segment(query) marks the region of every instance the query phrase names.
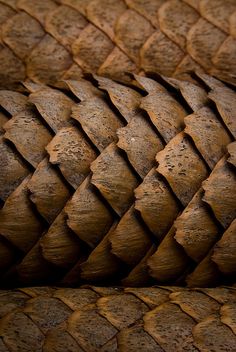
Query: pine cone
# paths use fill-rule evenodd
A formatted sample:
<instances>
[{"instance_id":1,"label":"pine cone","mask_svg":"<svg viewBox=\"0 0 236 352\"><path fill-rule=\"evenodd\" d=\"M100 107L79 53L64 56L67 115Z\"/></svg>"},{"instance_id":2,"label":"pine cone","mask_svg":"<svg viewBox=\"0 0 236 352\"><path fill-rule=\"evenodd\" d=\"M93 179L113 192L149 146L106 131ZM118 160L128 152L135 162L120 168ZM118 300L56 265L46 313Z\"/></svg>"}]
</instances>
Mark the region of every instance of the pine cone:
<instances>
[{"instance_id":1,"label":"pine cone","mask_svg":"<svg viewBox=\"0 0 236 352\"><path fill-rule=\"evenodd\" d=\"M236 344L235 316L236 312L236 288L221 287L212 289L182 289L174 287L134 288L121 289L117 288L85 287L78 289L59 289L44 287L33 287L9 291L0 291L0 352L42 352L98 352L137 352L149 352L216 351L234 351Z\"/></svg>"},{"instance_id":2,"label":"pine cone","mask_svg":"<svg viewBox=\"0 0 236 352\"><path fill-rule=\"evenodd\" d=\"M19 82L28 78L37 83L43 83L54 84L62 79L76 79L81 77L82 72L92 72L125 82L131 78L125 72L137 73L151 71L178 78L189 78L189 71L202 70L228 82L236 84L236 4L234 0L85 0L0 0L0 28L1 32L0 53L0 89L20 89Z\"/></svg>"},{"instance_id":3,"label":"pine cone","mask_svg":"<svg viewBox=\"0 0 236 352\"><path fill-rule=\"evenodd\" d=\"M231 283L235 274L236 260L235 236L236 196L236 146L235 93L218 80L204 74L199 74L199 84L167 78L156 80L135 75L135 84L133 88L94 75L94 80L66 81L67 89L62 91L33 83L25 83L29 96L11 91L0 91L2 131L0 150L0 198L2 202L0 213L0 264L2 285L59 283L76 284L83 282L118 283L122 280L124 285L132 286L162 283L195 286L212 286L222 283Z\"/></svg>"}]
</instances>

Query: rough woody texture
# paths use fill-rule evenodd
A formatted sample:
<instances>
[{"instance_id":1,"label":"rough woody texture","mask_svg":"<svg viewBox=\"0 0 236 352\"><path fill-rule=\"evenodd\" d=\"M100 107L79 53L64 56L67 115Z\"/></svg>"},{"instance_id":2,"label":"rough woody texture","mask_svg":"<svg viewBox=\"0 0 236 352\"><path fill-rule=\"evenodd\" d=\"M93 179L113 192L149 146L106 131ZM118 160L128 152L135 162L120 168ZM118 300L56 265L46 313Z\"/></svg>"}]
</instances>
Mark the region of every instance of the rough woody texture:
<instances>
[{"instance_id":1,"label":"rough woody texture","mask_svg":"<svg viewBox=\"0 0 236 352\"><path fill-rule=\"evenodd\" d=\"M172 287L128 288L124 290L119 288L85 287L78 289L59 289L44 287L34 287L8 291L0 291L0 352L105 352L180 352L184 351L193 352L220 352L235 351L236 341L236 328L235 324L236 304L236 288L221 287L212 289L183 289Z\"/></svg>"},{"instance_id":2,"label":"rough woody texture","mask_svg":"<svg viewBox=\"0 0 236 352\"><path fill-rule=\"evenodd\" d=\"M204 71L233 84L236 82L236 0L56 0L0 0L0 30L1 34L0 45L0 87L6 89L20 89L19 82L28 78L38 83L55 84L62 79L76 79L81 77L82 72L92 72L124 82L131 80L127 72L139 73L151 71L178 78L189 78L188 72L195 70Z\"/></svg>"},{"instance_id":3,"label":"rough woody texture","mask_svg":"<svg viewBox=\"0 0 236 352\"><path fill-rule=\"evenodd\" d=\"M65 81L63 91L34 83L25 83L27 94L4 90L0 91L1 118L0 169L0 269L2 285L40 284L61 282L78 285L82 282L110 284L122 282L125 286L149 285L154 282L198 287L232 283L236 268L236 235L235 231L236 203L235 191L236 187L236 145L235 92L216 79L200 73L195 84L170 78L155 80L138 76L133 77L134 87L122 85L106 78L96 76L90 81L82 79Z\"/></svg>"}]
</instances>

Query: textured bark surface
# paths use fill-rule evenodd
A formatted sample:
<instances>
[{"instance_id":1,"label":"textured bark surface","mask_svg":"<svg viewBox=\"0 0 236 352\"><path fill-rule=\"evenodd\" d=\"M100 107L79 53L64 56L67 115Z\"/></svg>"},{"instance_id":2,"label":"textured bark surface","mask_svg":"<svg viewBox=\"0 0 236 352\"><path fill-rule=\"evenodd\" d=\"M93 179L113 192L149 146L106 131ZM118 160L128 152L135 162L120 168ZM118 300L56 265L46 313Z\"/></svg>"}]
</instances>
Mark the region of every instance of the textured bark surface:
<instances>
[{"instance_id":1,"label":"textured bark surface","mask_svg":"<svg viewBox=\"0 0 236 352\"><path fill-rule=\"evenodd\" d=\"M189 72L195 70L204 71L233 84L236 84L236 5L235 0L119 0L46 0L39 2L35 0L0 0L0 29L1 33L0 48L0 88L21 89L19 82L28 79L40 83L56 84L59 80L80 78L83 72L92 72L124 82L131 80L127 72L137 73L144 72L157 72L162 74L179 78L190 79Z\"/></svg>"},{"instance_id":2,"label":"textured bark surface","mask_svg":"<svg viewBox=\"0 0 236 352\"><path fill-rule=\"evenodd\" d=\"M200 73L195 83L170 78L155 80L140 76L133 76L133 86L121 84L103 77L95 76L90 81L85 79L65 81L63 91L31 82L24 83L28 93L0 90L1 117L0 164L0 265L1 285L46 284L62 283L79 285L83 282L137 286L159 283L195 286L214 286L220 284L231 284L235 274L236 260L235 254L236 180L235 166L236 108L235 92L216 79Z\"/></svg>"},{"instance_id":3,"label":"textured bark surface","mask_svg":"<svg viewBox=\"0 0 236 352\"><path fill-rule=\"evenodd\" d=\"M94 352L98 351L109 352L123 351L132 352L153 352L192 351L197 352L214 351L234 351L236 343L235 315L236 311L236 289L224 287L209 289L182 289L175 287L125 288L108 288L88 286L78 289L43 287L32 287L0 292L0 352L65 352Z\"/></svg>"}]
</instances>

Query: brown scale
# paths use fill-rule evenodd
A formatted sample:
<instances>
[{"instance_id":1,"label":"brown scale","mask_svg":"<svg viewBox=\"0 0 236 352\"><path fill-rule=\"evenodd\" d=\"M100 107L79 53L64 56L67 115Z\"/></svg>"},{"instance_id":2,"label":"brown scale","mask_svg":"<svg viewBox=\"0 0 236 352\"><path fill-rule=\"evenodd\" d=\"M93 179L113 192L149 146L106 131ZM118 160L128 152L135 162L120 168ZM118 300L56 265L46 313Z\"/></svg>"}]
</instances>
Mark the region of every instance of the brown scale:
<instances>
[{"instance_id":1,"label":"brown scale","mask_svg":"<svg viewBox=\"0 0 236 352\"><path fill-rule=\"evenodd\" d=\"M227 148L229 154L228 161L231 164L235 167L236 167L236 143L234 142L230 144L229 144Z\"/></svg>"},{"instance_id":2,"label":"brown scale","mask_svg":"<svg viewBox=\"0 0 236 352\"><path fill-rule=\"evenodd\" d=\"M141 108L145 110L148 114L152 122L159 132L167 144L174 136L175 136L177 132L182 130L184 126L184 118L187 114L186 110L168 93L161 88L151 91L147 90L149 94L143 98L141 104Z\"/></svg>"},{"instance_id":3,"label":"brown scale","mask_svg":"<svg viewBox=\"0 0 236 352\"><path fill-rule=\"evenodd\" d=\"M180 292L174 292L170 294L171 301L176 304L186 313L192 317L195 321L200 322L206 318L210 315L217 313L220 307L219 303L215 301L215 300L204 294L195 290L196 291L186 291L184 290Z\"/></svg>"},{"instance_id":4,"label":"brown scale","mask_svg":"<svg viewBox=\"0 0 236 352\"><path fill-rule=\"evenodd\" d=\"M203 200L210 205L217 219L222 225L225 228L227 228L235 217L236 213L236 200L231 196L234 189L236 185L236 180L234 170L231 169L228 164L224 156L217 164L209 178L203 183L204 195ZM214 192L212 191L214 188Z\"/></svg>"},{"instance_id":5,"label":"brown scale","mask_svg":"<svg viewBox=\"0 0 236 352\"><path fill-rule=\"evenodd\" d=\"M97 282L102 281L107 279L112 279L113 276L119 274L119 276L122 275L121 264L120 260L111 252L111 246L109 238L117 223L114 223L113 225L97 246L91 253L84 263L83 262L77 270L80 274L81 278L87 281ZM78 280L75 277L74 280Z\"/></svg>"},{"instance_id":6,"label":"brown scale","mask_svg":"<svg viewBox=\"0 0 236 352\"><path fill-rule=\"evenodd\" d=\"M49 262L59 267L66 268L70 268L77 260L80 256L82 251L82 247L78 238L76 238L68 226L66 221L67 219L65 212L62 210L60 213L52 223L47 233L42 237L40 241L40 245L43 257Z\"/></svg>"},{"instance_id":7,"label":"brown scale","mask_svg":"<svg viewBox=\"0 0 236 352\"><path fill-rule=\"evenodd\" d=\"M218 317L213 316L206 319L202 322L197 325L193 330L193 334L195 342L196 347L201 350L211 348L212 351L211 343L213 336L216 336L213 348L229 350L235 348L233 347L234 341L234 334L231 329L222 323ZM206 326L208 330L207 337L203 332Z\"/></svg>"},{"instance_id":8,"label":"brown scale","mask_svg":"<svg viewBox=\"0 0 236 352\"><path fill-rule=\"evenodd\" d=\"M92 184L96 186L104 197L119 216L122 216L131 204L133 199L133 190L137 187L138 183L137 179L128 166L126 161L124 160L115 144L112 144L105 149L105 150L94 162L91 166L92 176L91 180Z\"/></svg>"},{"instance_id":9,"label":"brown scale","mask_svg":"<svg viewBox=\"0 0 236 352\"><path fill-rule=\"evenodd\" d=\"M235 273L235 262L236 264L235 248L236 244L235 241L236 221L234 220L227 229L224 233L222 237L219 242L216 243L213 254L212 259L218 266L222 272L227 273Z\"/></svg>"},{"instance_id":10,"label":"brown scale","mask_svg":"<svg viewBox=\"0 0 236 352\"><path fill-rule=\"evenodd\" d=\"M154 160L156 152L163 148L163 143L153 128L152 124L141 114L137 114L124 128L118 129L117 133L118 139L117 146L121 149L125 151L130 162L134 168L141 178L144 178L148 172L155 164Z\"/></svg>"},{"instance_id":11,"label":"brown scale","mask_svg":"<svg viewBox=\"0 0 236 352\"><path fill-rule=\"evenodd\" d=\"M134 207L131 207L123 216L116 228L112 233L110 237L110 241L112 248L112 253L118 257L124 262L132 266L136 265L143 257L152 244L151 238L147 233L145 228L139 220L135 211ZM126 247L127 239L128 234L128 240L132 248L132 252L127 252L127 245Z\"/></svg>"},{"instance_id":12,"label":"brown scale","mask_svg":"<svg viewBox=\"0 0 236 352\"><path fill-rule=\"evenodd\" d=\"M31 105L28 100L27 97L20 93L12 91L5 90L1 90L0 93L0 99L1 107L5 109L10 115L14 115L21 112L21 111L25 110L26 107Z\"/></svg>"},{"instance_id":13,"label":"brown scale","mask_svg":"<svg viewBox=\"0 0 236 352\"><path fill-rule=\"evenodd\" d=\"M39 21L41 25L44 25L47 14L57 8L57 6L55 2L51 0L44 1L41 5L37 0L33 0L29 2L26 0L20 0L17 2L17 6L33 17Z\"/></svg>"},{"instance_id":14,"label":"brown scale","mask_svg":"<svg viewBox=\"0 0 236 352\"><path fill-rule=\"evenodd\" d=\"M39 212L45 219L50 224L55 218L62 209L64 205L70 196L70 192L60 176L55 169L49 162L48 158L44 158L38 165L29 183L28 184L28 188L30 192L30 199L36 206ZM53 207L51 206L53 203Z\"/></svg>"},{"instance_id":15,"label":"brown scale","mask_svg":"<svg viewBox=\"0 0 236 352\"><path fill-rule=\"evenodd\" d=\"M147 264L149 269L149 274L153 277L160 282L167 282L176 280L181 274L185 272L190 263L190 259L185 253L183 249L175 240L175 229L173 226L166 235L162 241L153 255L147 260Z\"/></svg>"},{"instance_id":16,"label":"brown scale","mask_svg":"<svg viewBox=\"0 0 236 352\"><path fill-rule=\"evenodd\" d=\"M134 287L149 286L153 284L153 279L150 277L149 272L149 267L147 262L150 256L154 254L156 252L157 246L153 244L142 259L141 260L129 273L122 281L122 283L125 287L129 286Z\"/></svg>"},{"instance_id":17,"label":"brown scale","mask_svg":"<svg viewBox=\"0 0 236 352\"><path fill-rule=\"evenodd\" d=\"M194 320L189 316L183 312L181 310L178 306L170 302L166 302L160 306L155 308L150 312L147 313L144 318L144 328L164 350L167 350L171 351L184 349L184 345L188 342L188 348L194 348L192 336L192 329L195 324ZM178 322L176 325L176 320Z\"/></svg>"},{"instance_id":18,"label":"brown scale","mask_svg":"<svg viewBox=\"0 0 236 352\"><path fill-rule=\"evenodd\" d=\"M86 243L92 248L96 246L106 234L113 222L113 215L109 208L101 200L91 183L91 176L88 176L85 180L77 189L68 203L65 208L68 218L67 222L70 228Z\"/></svg>"},{"instance_id":19,"label":"brown scale","mask_svg":"<svg viewBox=\"0 0 236 352\"><path fill-rule=\"evenodd\" d=\"M137 323L135 326L131 326L123 329L122 330L118 335L117 337L119 348L119 350L123 352L128 350L129 349L130 352L134 352L141 347L142 345L141 350L145 348L147 346L148 350L151 352L163 352L163 350L155 341L146 331L144 331L142 324L138 325Z\"/></svg>"},{"instance_id":20,"label":"brown scale","mask_svg":"<svg viewBox=\"0 0 236 352\"><path fill-rule=\"evenodd\" d=\"M183 247L190 258L197 262L204 258L208 251L218 238L219 234L219 230L217 225L210 215L207 206L202 199L204 192L201 188L194 196L188 205L179 217L175 221L176 232L175 237L176 241Z\"/></svg>"},{"instance_id":21,"label":"brown scale","mask_svg":"<svg viewBox=\"0 0 236 352\"><path fill-rule=\"evenodd\" d=\"M210 70L211 66L212 58L215 52L217 52L228 36L219 29L206 20L201 17L193 26L188 33L188 50L192 58L202 65L206 70Z\"/></svg>"},{"instance_id":22,"label":"brown scale","mask_svg":"<svg viewBox=\"0 0 236 352\"><path fill-rule=\"evenodd\" d=\"M161 152L156 155L156 160L158 163L157 171L162 175L163 175L180 201L185 206L188 204L192 197L199 188L202 182L208 176L208 171L204 163L200 157L196 152L193 146L185 133L181 132L174 137Z\"/></svg>"},{"instance_id":23,"label":"brown scale","mask_svg":"<svg viewBox=\"0 0 236 352\"><path fill-rule=\"evenodd\" d=\"M26 75L25 65L21 62L21 60L16 57L11 50L6 47L1 46L0 44L0 56L2 64L1 65L1 79L0 81L1 85L1 89L7 88L6 87L6 80L8 83L8 88L10 89L14 89L21 90L18 82L24 80Z\"/></svg>"},{"instance_id":24,"label":"brown scale","mask_svg":"<svg viewBox=\"0 0 236 352\"><path fill-rule=\"evenodd\" d=\"M220 284L221 274L217 265L213 262L212 258L213 250L211 249L208 253L198 264L192 273L187 276L186 281L188 286L191 287L197 287L195 286L204 287L208 287L206 286L214 287L219 285Z\"/></svg>"},{"instance_id":25,"label":"brown scale","mask_svg":"<svg viewBox=\"0 0 236 352\"><path fill-rule=\"evenodd\" d=\"M0 113L0 134L3 134L4 132L3 126L8 120L8 119L5 113L1 112Z\"/></svg>"},{"instance_id":26,"label":"brown scale","mask_svg":"<svg viewBox=\"0 0 236 352\"><path fill-rule=\"evenodd\" d=\"M214 101L220 114L221 115L224 122L235 139L236 129L236 123L234 118L233 120L233 112L235 108L235 100L234 100L232 92L229 91L228 88L224 87L215 87L210 93L209 95L210 99Z\"/></svg>"},{"instance_id":27,"label":"brown scale","mask_svg":"<svg viewBox=\"0 0 236 352\"><path fill-rule=\"evenodd\" d=\"M130 77L129 73L138 73L139 71L134 62L130 60L128 56L122 51L117 47L115 47L112 51L107 57L104 63L99 67L98 74L121 82L125 82L129 83L130 81Z\"/></svg>"},{"instance_id":28,"label":"brown scale","mask_svg":"<svg viewBox=\"0 0 236 352\"><path fill-rule=\"evenodd\" d=\"M234 9L233 14L232 12L229 18L230 32L231 34L235 39L236 35L236 12Z\"/></svg>"},{"instance_id":29,"label":"brown scale","mask_svg":"<svg viewBox=\"0 0 236 352\"><path fill-rule=\"evenodd\" d=\"M5 243L4 239L1 236L0 241L0 252L1 256L0 271L2 275L14 262L14 258L15 254L12 248L9 244Z\"/></svg>"},{"instance_id":30,"label":"brown scale","mask_svg":"<svg viewBox=\"0 0 236 352\"><path fill-rule=\"evenodd\" d=\"M62 127L66 127L70 126L71 109L74 104L75 103L64 94L58 91L49 88L44 86L36 85L32 86L30 85L26 85L32 92L29 97L30 102L34 104L41 115L46 122L55 133L59 131Z\"/></svg>"},{"instance_id":31,"label":"brown scale","mask_svg":"<svg viewBox=\"0 0 236 352\"><path fill-rule=\"evenodd\" d=\"M141 63L139 61L139 53L142 47L148 38L153 34L154 30L152 26L149 21L132 10L128 10L120 16L116 23L115 28L115 34L116 32L115 40L116 44L125 52L130 59L135 62L137 66L141 66ZM135 31L133 30L135 27Z\"/></svg>"},{"instance_id":32,"label":"brown scale","mask_svg":"<svg viewBox=\"0 0 236 352\"><path fill-rule=\"evenodd\" d=\"M165 0L148 0L144 2L141 0L125 0L125 1L129 8L130 8L136 11L142 16L151 22L154 27L158 27L158 18L156 15L158 10L165 2Z\"/></svg>"},{"instance_id":33,"label":"brown scale","mask_svg":"<svg viewBox=\"0 0 236 352\"><path fill-rule=\"evenodd\" d=\"M185 118L185 123L186 125L185 132L191 136L197 148L210 168L213 169L218 160L227 152L226 147L231 141L232 139L229 133L224 129L222 129L222 125L216 116L210 108L205 107L200 109L195 113L186 117ZM205 131L207 128L207 138L204 138Z\"/></svg>"},{"instance_id":34,"label":"brown scale","mask_svg":"<svg viewBox=\"0 0 236 352\"><path fill-rule=\"evenodd\" d=\"M86 72L96 72L105 60L110 53L114 47L113 43L102 31L97 28L92 24L89 24L82 32L78 39L74 42L72 46L72 50L74 57L75 62ZM93 48L91 51L91 47Z\"/></svg>"},{"instance_id":35,"label":"brown scale","mask_svg":"<svg viewBox=\"0 0 236 352\"><path fill-rule=\"evenodd\" d=\"M0 219L1 217L0 226L0 233L7 239L15 245L21 250L26 253L28 252L31 247L39 237L42 232L43 228L42 224L34 213L31 207L30 201L28 197L28 192L27 185L30 179L30 173L22 182L10 195L7 199L4 206L1 210ZM15 216L16 209L15 207L17 204L17 216Z\"/></svg>"},{"instance_id":36,"label":"brown scale","mask_svg":"<svg viewBox=\"0 0 236 352\"><path fill-rule=\"evenodd\" d=\"M115 2L111 0L97 0L95 1L90 1L88 5L86 10L88 19L96 26L107 34L109 38L113 41L115 36L114 29L116 22L126 9L125 3L121 0Z\"/></svg>"},{"instance_id":37,"label":"brown scale","mask_svg":"<svg viewBox=\"0 0 236 352\"><path fill-rule=\"evenodd\" d=\"M29 110L25 110L13 116L4 126L5 131L4 138L12 142L19 152L29 164L30 164L35 168L41 160L46 156L45 148L51 139L52 135L48 129L43 125L34 112ZM24 133L21 132L24 131Z\"/></svg>"},{"instance_id":38,"label":"brown scale","mask_svg":"<svg viewBox=\"0 0 236 352\"><path fill-rule=\"evenodd\" d=\"M1 163L0 186L0 197L2 201L6 201L7 197L13 192L16 187L20 185L24 178L28 175L30 171L28 167L24 163L20 157L16 154L4 140L3 135L0 138L0 157Z\"/></svg>"},{"instance_id":39,"label":"brown scale","mask_svg":"<svg viewBox=\"0 0 236 352\"><path fill-rule=\"evenodd\" d=\"M3 25L2 30L2 34L5 38L4 41L10 48L14 50L15 55L21 59L21 60L25 60L31 52L35 46L40 43L45 34L44 30L38 22L33 18L24 12L20 12L20 13L11 18Z\"/></svg>"},{"instance_id":40,"label":"brown scale","mask_svg":"<svg viewBox=\"0 0 236 352\"><path fill-rule=\"evenodd\" d=\"M62 128L56 135L51 142L47 145L46 149L49 155L49 161L54 165L58 165L62 173L66 180L70 183L72 187L77 188L85 178L89 172L89 168L90 164L96 157L96 153L91 147L89 143L83 138L83 134L74 127L69 127L65 128Z\"/></svg>"},{"instance_id":41,"label":"brown scale","mask_svg":"<svg viewBox=\"0 0 236 352\"><path fill-rule=\"evenodd\" d=\"M17 278L20 282L24 282L24 284L28 284L32 281L36 283L45 282L50 282L50 278L55 277L57 272L54 265L50 263L43 257L42 253L42 249L39 242L40 236L39 237L38 242L34 245L23 259L18 265L14 266L14 262L12 270L7 274L6 279L9 280L10 274ZM42 236L42 230L41 233Z\"/></svg>"},{"instance_id":42,"label":"brown scale","mask_svg":"<svg viewBox=\"0 0 236 352\"><path fill-rule=\"evenodd\" d=\"M229 328L231 328L235 335L236 330L235 319L235 312L236 314L235 308L235 304L232 302L228 303L228 304L221 308L221 317L222 315L221 321L226 324Z\"/></svg>"},{"instance_id":43,"label":"brown scale","mask_svg":"<svg viewBox=\"0 0 236 352\"><path fill-rule=\"evenodd\" d=\"M86 133L90 139L100 152L112 142L117 140L117 136L116 133L117 129L123 126L122 122L112 110L108 108L107 104L102 98L98 97L93 97L73 107L72 113L72 117L78 121L82 125L83 129Z\"/></svg>"},{"instance_id":44,"label":"brown scale","mask_svg":"<svg viewBox=\"0 0 236 352\"><path fill-rule=\"evenodd\" d=\"M183 97L186 101L190 108L195 112L208 105L209 101L208 95L207 94L205 90L200 86L195 83L190 82L186 81L182 81L171 78L165 77L165 80L172 86L176 89L178 89Z\"/></svg>"},{"instance_id":45,"label":"brown scale","mask_svg":"<svg viewBox=\"0 0 236 352\"><path fill-rule=\"evenodd\" d=\"M198 289L202 292L205 293L221 304L225 304L230 302L235 303L235 296L234 287L217 287L213 289L209 288L204 288Z\"/></svg>"},{"instance_id":46,"label":"brown scale","mask_svg":"<svg viewBox=\"0 0 236 352\"><path fill-rule=\"evenodd\" d=\"M46 17L45 26L46 31L50 34L62 45L70 51L71 46L79 36L81 32L88 23L86 19L75 10L70 7L62 5L58 7L53 11ZM64 21L65 17L67 20L66 22Z\"/></svg>"},{"instance_id":47,"label":"brown scale","mask_svg":"<svg viewBox=\"0 0 236 352\"><path fill-rule=\"evenodd\" d=\"M38 83L42 83L47 82L48 84L52 83L56 81L65 74L67 70L69 70L73 62L69 54L65 48L57 42L54 38L47 34L40 42L38 46L33 49L30 56L27 60L27 73L30 79Z\"/></svg>"},{"instance_id":48,"label":"brown scale","mask_svg":"<svg viewBox=\"0 0 236 352\"><path fill-rule=\"evenodd\" d=\"M179 45L181 49L185 50L186 46L187 38L187 34L193 25L197 22L199 18L199 14L191 7L186 5L182 2L178 0L167 1L162 5L158 11L160 28L163 33L174 42Z\"/></svg>"},{"instance_id":49,"label":"brown scale","mask_svg":"<svg viewBox=\"0 0 236 352\"><path fill-rule=\"evenodd\" d=\"M135 207L140 213L142 218L154 235L160 240L162 239L163 235L165 235L172 223L178 214L180 210L179 205L168 186L154 168L152 168L138 188L136 188L135 193L136 200L135 201Z\"/></svg>"},{"instance_id":50,"label":"brown scale","mask_svg":"<svg viewBox=\"0 0 236 352\"><path fill-rule=\"evenodd\" d=\"M212 2L208 0L205 0L200 3L200 11L203 16L207 19L226 32L229 32L230 27L229 29L228 19L232 13L234 10L235 12L235 6L234 1L230 0L231 1L227 1L227 7L224 11L223 9L224 9L225 2L221 0L217 0L216 3L216 7Z\"/></svg>"},{"instance_id":51,"label":"brown scale","mask_svg":"<svg viewBox=\"0 0 236 352\"><path fill-rule=\"evenodd\" d=\"M158 66L162 68L160 73L171 77L174 73L175 69L184 58L184 53L179 47L179 46L166 37L159 29L150 36L143 46L140 55L141 57L142 67L144 71L151 72L159 72Z\"/></svg>"},{"instance_id":52,"label":"brown scale","mask_svg":"<svg viewBox=\"0 0 236 352\"><path fill-rule=\"evenodd\" d=\"M128 326L134 323L141 318L143 314L144 314L149 310L145 303L141 302L138 298L127 292L124 298L122 295L115 295L112 297L102 297L97 304L99 311L100 315L108 319L112 324L114 326L119 330ZM119 312L116 308L118 304L120 307Z\"/></svg>"}]
</instances>

